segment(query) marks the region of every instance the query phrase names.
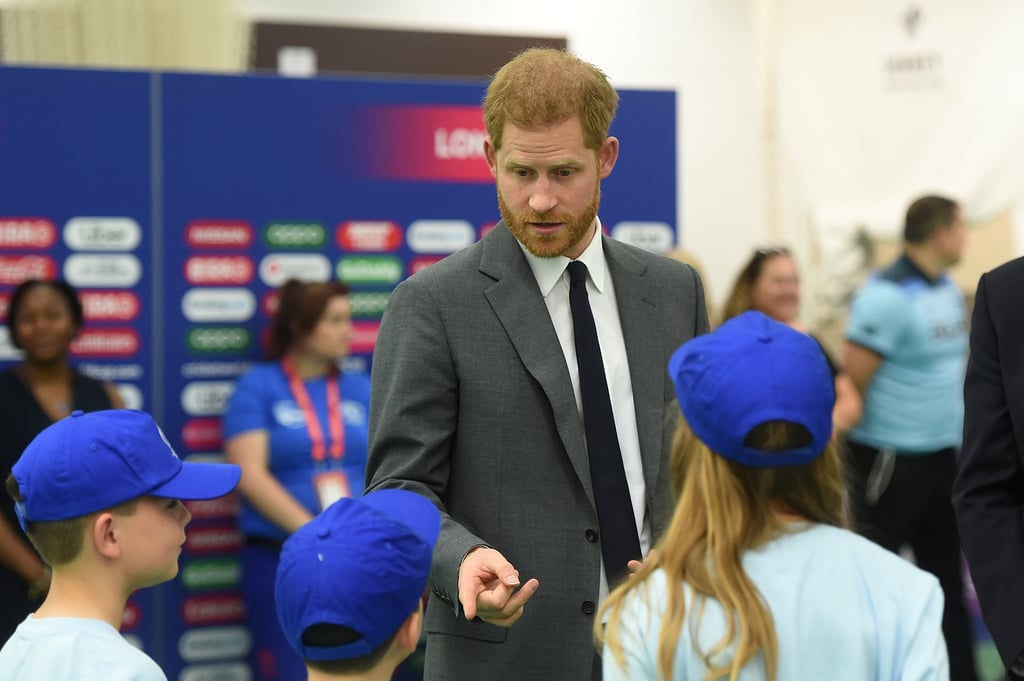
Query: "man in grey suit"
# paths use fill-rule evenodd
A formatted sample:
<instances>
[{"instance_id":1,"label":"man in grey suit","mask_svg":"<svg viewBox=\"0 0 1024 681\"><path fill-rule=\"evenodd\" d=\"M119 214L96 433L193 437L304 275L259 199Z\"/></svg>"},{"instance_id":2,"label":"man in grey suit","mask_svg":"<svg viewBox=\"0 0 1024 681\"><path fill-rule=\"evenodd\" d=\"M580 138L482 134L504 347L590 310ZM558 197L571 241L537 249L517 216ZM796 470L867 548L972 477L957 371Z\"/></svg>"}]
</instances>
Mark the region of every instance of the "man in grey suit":
<instances>
[{"instance_id":1,"label":"man in grey suit","mask_svg":"<svg viewBox=\"0 0 1024 681\"><path fill-rule=\"evenodd\" d=\"M384 313L373 361L368 489L395 487L417 491L432 500L442 512L442 528L430 573L425 680L434 681L525 679L552 681L591 681L601 677L591 633L597 605L627 566L605 566L585 429L567 271L570 261L582 262L606 377L619 450L625 509L631 506L639 554L646 555L672 512L666 457L674 427L673 385L666 374L669 357L681 343L709 329L701 280L690 266L603 237L597 215L601 180L611 173L620 150L617 138L607 136L619 99L602 71L566 52L534 48L515 57L494 76L484 101L486 158L496 182L502 220L479 242L414 275L396 288Z\"/></svg>"}]
</instances>

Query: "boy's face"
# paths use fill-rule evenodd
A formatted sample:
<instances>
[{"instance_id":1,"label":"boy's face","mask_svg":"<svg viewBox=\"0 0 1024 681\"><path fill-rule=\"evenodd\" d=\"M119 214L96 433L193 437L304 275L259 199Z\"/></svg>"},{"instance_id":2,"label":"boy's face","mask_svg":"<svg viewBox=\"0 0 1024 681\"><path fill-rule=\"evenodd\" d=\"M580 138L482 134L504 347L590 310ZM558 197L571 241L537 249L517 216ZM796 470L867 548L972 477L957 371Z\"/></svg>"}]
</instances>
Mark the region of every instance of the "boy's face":
<instances>
[{"instance_id":1,"label":"boy's face","mask_svg":"<svg viewBox=\"0 0 1024 681\"><path fill-rule=\"evenodd\" d=\"M178 571L178 561L185 538L184 528L191 519L191 514L179 500L147 496L140 499L134 514L119 519L123 561L133 589L143 588L167 581L175 577Z\"/></svg>"}]
</instances>

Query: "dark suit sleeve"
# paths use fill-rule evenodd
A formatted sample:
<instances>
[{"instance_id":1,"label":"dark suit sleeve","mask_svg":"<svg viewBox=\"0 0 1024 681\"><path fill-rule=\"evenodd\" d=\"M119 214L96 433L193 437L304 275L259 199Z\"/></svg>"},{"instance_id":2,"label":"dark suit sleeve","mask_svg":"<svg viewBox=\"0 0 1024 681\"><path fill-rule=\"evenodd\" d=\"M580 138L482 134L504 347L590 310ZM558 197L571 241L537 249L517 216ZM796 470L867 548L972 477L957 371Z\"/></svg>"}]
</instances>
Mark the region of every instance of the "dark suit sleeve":
<instances>
[{"instance_id":1,"label":"dark suit sleeve","mask_svg":"<svg viewBox=\"0 0 1024 681\"><path fill-rule=\"evenodd\" d=\"M442 320L442 313L424 281L426 276L404 281L392 292L383 316L373 356L366 492L384 488L402 488L419 493L431 500L442 513L441 533L435 549L430 578L430 589L458 613L458 571L462 559L472 547L487 544L450 518L445 504L458 411L458 383Z\"/></svg>"},{"instance_id":2,"label":"dark suit sleeve","mask_svg":"<svg viewBox=\"0 0 1024 681\"><path fill-rule=\"evenodd\" d=\"M1005 383L1008 361L1018 361L1001 353L1024 353L1024 347L1013 344L1013 339L999 336L1003 321L1016 325L1021 322L995 315L992 296L1010 292L994 287L990 275L983 275L978 286L970 336L970 356L964 386L965 410L964 444L954 487L954 501L962 542L984 617L1002 659L1007 666L1024 650L1024 541L1024 473L1021 463L1019 443L1015 437ZM1024 394L1014 394L1011 399L1024 400ZM1012 309L1004 309L1004 314L1020 314Z\"/></svg>"}]
</instances>

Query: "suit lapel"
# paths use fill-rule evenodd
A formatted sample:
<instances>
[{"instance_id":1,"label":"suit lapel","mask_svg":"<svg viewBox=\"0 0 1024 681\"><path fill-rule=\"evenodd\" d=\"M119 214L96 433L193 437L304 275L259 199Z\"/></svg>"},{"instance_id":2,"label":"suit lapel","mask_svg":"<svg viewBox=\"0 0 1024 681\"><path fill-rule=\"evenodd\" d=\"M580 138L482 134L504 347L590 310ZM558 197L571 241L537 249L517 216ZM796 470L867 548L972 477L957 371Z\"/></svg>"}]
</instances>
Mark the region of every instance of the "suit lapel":
<instances>
[{"instance_id":1,"label":"suit lapel","mask_svg":"<svg viewBox=\"0 0 1024 681\"><path fill-rule=\"evenodd\" d=\"M608 267L613 280L631 379L640 449L646 486L650 491L655 488L662 457L663 396L666 367L661 365L662 353L657 341L661 337L657 329L652 327L657 297L652 284L646 276L646 265L620 244L606 236L603 241Z\"/></svg>"},{"instance_id":2,"label":"suit lapel","mask_svg":"<svg viewBox=\"0 0 1024 681\"><path fill-rule=\"evenodd\" d=\"M565 360L548 311L533 274L514 237L501 221L484 239L479 271L496 280L486 291L485 295L527 371L541 386L551 405L557 431L574 469L589 499L593 502L593 493L582 425Z\"/></svg>"}]
</instances>

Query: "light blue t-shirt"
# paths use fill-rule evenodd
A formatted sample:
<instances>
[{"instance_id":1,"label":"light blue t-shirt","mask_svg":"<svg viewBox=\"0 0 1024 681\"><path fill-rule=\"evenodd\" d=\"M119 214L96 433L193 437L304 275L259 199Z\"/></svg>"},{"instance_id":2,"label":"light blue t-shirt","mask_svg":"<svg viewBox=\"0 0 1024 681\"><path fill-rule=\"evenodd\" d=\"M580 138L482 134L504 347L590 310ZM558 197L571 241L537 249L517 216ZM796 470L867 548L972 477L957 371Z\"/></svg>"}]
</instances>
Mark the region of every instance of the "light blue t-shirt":
<instances>
[{"instance_id":1,"label":"light blue t-shirt","mask_svg":"<svg viewBox=\"0 0 1024 681\"><path fill-rule=\"evenodd\" d=\"M968 336L968 318L966 305L959 287L946 275L931 281L904 256L886 270L875 275L860 289L852 302L845 335L848 340L877 352L883 359L865 394L862 421L848 433L851 440L878 448L888 448L907 454L930 452L961 445L963 425L962 387L967 358Z\"/></svg>"},{"instance_id":2,"label":"light blue t-shirt","mask_svg":"<svg viewBox=\"0 0 1024 681\"><path fill-rule=\"evenodd\" d=\"M944 599L937 579L896 555L851 532L825 525L809 524L801 531L784 534L758 549L744 553L742 567L759 590L773 618L778 644L777 680L872 681L948 681L948 661L941 625ZM664 572L658 571L627 599L620 624L627 668L621 668L608 649L603 652L604 681L661 681L657 653L669 586ZM692 589L679 584L671 587L684 590L688 610L675 651L673 681L702 681L707 669L690 636L696 631L700 650L709 650L725 633L725 616L717 600L707 600L699 627L691 626L696 620ZM740 671L740 681L760 681L767 678L760 654Z\"/></svg>"},{"instance_id":3,"label":"light blue t-shirt","mask_svg":"<svg viewBox=\"0 0 1024 681\"><path fill-rule=\"evenodd\" d=\"M339 468L345 472L353 496L360 496L364 489L368 442L368 422L370 391L369 378L363 373L344 372L335 377L324 377L303 381L320 424L328 451L332 443L327 418L327 380L335 380L339 383L344 441L343 457L339 463L332 461L328 454L324 463L316 463L311 456L312 441L301 409L294 400L287 378L279 362L255 364L238 379L222 420L224 440L250 430L267 430L269 444L268 465L272 474L305 508L315 515L319 510L313 479L317 471ZM247 504L243 504L239 525L247 535L283 541L288 535Z\"/></svg>"},{"instance_id":4,"label":"light blue t-shirt","mask_svg":"<svg viewBox=\"0 0 1024 681\"><path fill-rule=\"evenodd\" d=\"M127 642L116 629L105 622L92 619L56 617L38 619L30 614L18 627L0 651L0 681L168 681L157 664L144 653Z\"/></svg>"}]
</instances>

